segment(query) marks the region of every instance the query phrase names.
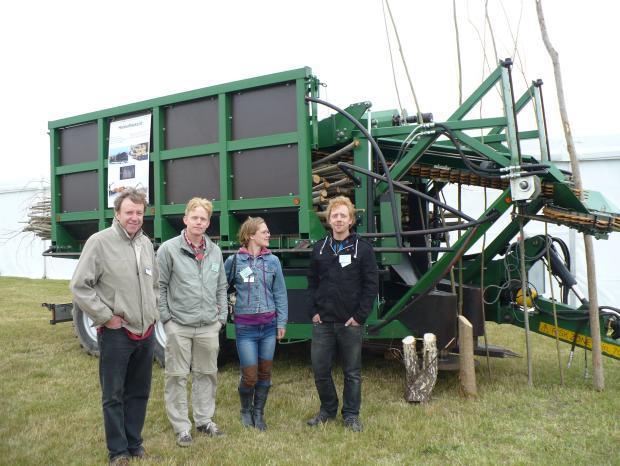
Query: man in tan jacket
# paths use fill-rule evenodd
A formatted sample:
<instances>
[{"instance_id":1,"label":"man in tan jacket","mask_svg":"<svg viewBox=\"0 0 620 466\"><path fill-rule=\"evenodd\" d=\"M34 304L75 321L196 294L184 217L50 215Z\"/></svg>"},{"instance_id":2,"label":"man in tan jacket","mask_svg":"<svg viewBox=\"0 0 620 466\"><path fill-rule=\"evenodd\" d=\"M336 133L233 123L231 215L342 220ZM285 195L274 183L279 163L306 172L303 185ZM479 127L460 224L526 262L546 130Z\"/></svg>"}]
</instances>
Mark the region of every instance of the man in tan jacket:
<instances>
[{"instance_id":1,"label":"man in tan jacket","mask_svg":"<svg viewBox=\"0 0 620 466\"><path fill-rule=\"evenodd\" d=\"M115 215L112 226L93 235L87 240L70 284L74 299L74 305L90 316L97 329L100 355L99 368L105 432L110 464L119 465L127 464L131 458L144 458L145 454L141 436L150 392L152 364L154 348L154 326L158 317L158 299L159 295L158 270L152 243L142 232L143 217L146 209L146 196L140 191L130 188L118 194L114 203Z\"/></svg>"}]
</instances>

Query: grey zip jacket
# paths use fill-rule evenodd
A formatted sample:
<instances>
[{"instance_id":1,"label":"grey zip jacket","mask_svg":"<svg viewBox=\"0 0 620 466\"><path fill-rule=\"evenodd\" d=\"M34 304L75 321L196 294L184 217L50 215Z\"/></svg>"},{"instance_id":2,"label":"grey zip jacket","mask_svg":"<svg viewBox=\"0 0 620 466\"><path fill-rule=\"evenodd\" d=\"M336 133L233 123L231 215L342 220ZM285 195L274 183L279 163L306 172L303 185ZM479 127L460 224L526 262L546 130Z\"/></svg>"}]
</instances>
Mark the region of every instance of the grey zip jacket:
<instances>
[{"instance_id":1,"label":"grey zip jacket","mask_svg":"<svg viewBox=\"0 0 620 466\"><path fill-rule=\"evenodd\" d=\"M221 250L204 234L206 246L203 259L199 261L195 258L194 253L181 234L163 243L157 253L157 259L159 266L160 295L159 308L162 324L171 319L178 324L193 327L198 327L208 325L220 321L223 325L226 321L228 312L227 301L227 283Z\"/></svg>"},{"instance_id":2,"label":"grey zip jacket","mask_svg":"<svg viewBox=\"0 0 620 466\"><path fill-rule=\"evenodd\" d=\"M73 295L75 304L93 320L93 326L102 326L116 314L127 322L122 326L134 334L141 335L158 320L157 303L159 297L158 270L152 243L140 230L131 239L115 218L112 226L94 234L86 241L81 256L70 283L70 289Z\"/></svg>"}]
</instances>

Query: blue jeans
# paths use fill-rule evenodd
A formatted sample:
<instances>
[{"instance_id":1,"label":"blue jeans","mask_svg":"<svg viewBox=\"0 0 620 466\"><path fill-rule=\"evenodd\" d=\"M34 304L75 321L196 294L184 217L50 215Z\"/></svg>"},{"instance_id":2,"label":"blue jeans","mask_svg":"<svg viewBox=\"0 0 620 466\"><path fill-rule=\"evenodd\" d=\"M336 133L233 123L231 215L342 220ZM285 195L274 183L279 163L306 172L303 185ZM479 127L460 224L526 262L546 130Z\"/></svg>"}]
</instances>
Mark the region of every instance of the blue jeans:
<instances>
[{"instance_id":1,"label":"blue jeans","mask_svg":"<svg viewBox=\"0 0 620 466\"><path fill-rule=\"evenodd\" d=\"M343 403L341 412L344 419L353 416L359 416L361 401L361 368L362 326L346 326L342 323L314 323L313 328L311 350L311 357L315 383L321 403L320 412L329 417L336 417L339 401L335 386L332 377L332 366L335 355L339 353L344 376Z\"/></svg>"},{"instance_id":2,"label":"blue jeans","mask_svg":"<svg viewBox=\"0 0 620 466\"><path fill-rule=\"evenodd\" d=\"M135 341L130 339L123 328L114 330L106 328L98 335L98 340L100 353L99 370L102 398L104 424L109 458L112 459L120 455L132 455L140 451L142 444L142 429L144 424L150 391L154 346L154 334L144 340Z\"/></svg>"},{"instance_id":3,"label":"blue jeans","mask_svg":"<svg viewBox=\"0 0 620 466\"><path fill-rule=\"evenodd\" d=\"M241 385L250 386L256 385L271 386L270 374L276 343L276 324L275 317L271 323L258 325L235 324L236 342L237 351L240 363L241 375ZM258 380L243 380L248 378L253 379L255 376L258 367ZM265 372L265 376L261 376L261 372ZM263 367L268 368L263 371Z\"/></svg>"}]
</instances>

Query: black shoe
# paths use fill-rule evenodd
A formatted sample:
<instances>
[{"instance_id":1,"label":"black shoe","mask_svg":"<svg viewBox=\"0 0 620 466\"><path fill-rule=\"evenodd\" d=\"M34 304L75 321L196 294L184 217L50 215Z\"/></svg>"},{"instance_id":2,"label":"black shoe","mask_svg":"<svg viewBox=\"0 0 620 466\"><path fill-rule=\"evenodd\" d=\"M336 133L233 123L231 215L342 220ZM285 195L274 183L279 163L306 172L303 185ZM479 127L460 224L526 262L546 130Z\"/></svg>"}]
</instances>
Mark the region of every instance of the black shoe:
<instances>
[{"instance_id":1,"label":"black shoe","mask_svg":"<svg viewBox=\"0 0 620 466\"><path fill-rule=\"evenodd\" d=\"M162 457L150 454L145 451L144 447L139 447L136 451L130 452L131 460L142 460L152 462L158 462L162 461Z\"/></svg>"},{"instance_id":2,"label":"black shoe","mask_svg":"<svg viewBox=\"0 0 620 466\"><path fill-rule=\"evenodd\" d=\"M351 416L344 419L344 426L354 432L362 432L363 430L363 426L361 420L356 416Z\"/></svg>"},{"instance_id":3,"label":"black shoe","mask_svg":"<svg viewBox=\"0 0 620 466\"><path fill-rule=\"evenodd\" d=\"M241 418L241 422L244 427L254 427L253 413L254 391L254 387L250 388L243 387L239 387L238 389L240 397L241 408L240 413Z\"/></svg>"},{"instance_id":4,"label":"black shoe","mask_svg":"<svg viewBox=\"0 0 620 466\"><path fill-rule=\"evenodd\" d=\"M128 466L129 464L130 459L128 456L124 455L119 455L119 456L109 460L109 465L114 466Z\"/></svg>"},{"instance_id":5,"label":"black shoe","mask_svg":"<svg viewBox=\"0 0 620 466\"><path fill-rule=\"evenodd\" d=\"M254 402L253 419L254 425L258 430L263 431L267 430L267 425L263 417L264 413L264 409L268 396L270 386L256 385L254 393Z\"/></svg>"},{"instance_id":6,"label":"black shoe","mask_svg":"<svg viewBox=\"0 0 620 466\"><path fill-rule=\"evenodd\" d=\"M218 437L225 436L225 433L219 429L215 423L211 421L207 424L196 427L197 431L207 436L212 437Z\"/></svg>"},{"instance_id":7,"label":"black shoe","mask_svg":"<svg viewBox=\"0 0 620 466\"><path fill-rule=\"evenodd\" d=\"M318 413L318 414L306 422L307 425L313 427L323 424L327 423L327 422L332 420L336 417L334 416L329 416L321 412Z\"/></svg>"}]
</instances>

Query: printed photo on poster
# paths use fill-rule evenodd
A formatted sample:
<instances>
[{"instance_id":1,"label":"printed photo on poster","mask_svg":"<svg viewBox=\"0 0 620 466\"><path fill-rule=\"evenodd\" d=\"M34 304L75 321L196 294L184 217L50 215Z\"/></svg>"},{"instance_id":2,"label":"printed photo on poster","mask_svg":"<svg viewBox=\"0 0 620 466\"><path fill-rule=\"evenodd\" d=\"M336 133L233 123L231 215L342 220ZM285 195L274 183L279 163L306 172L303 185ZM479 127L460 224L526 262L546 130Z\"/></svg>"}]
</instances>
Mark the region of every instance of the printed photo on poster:
<instances>
[{"instance_id":1,"label":"printed photo on poster","mask_svg":"<svg viewBox=\"0 0 620 466\"><path fill-rule=\"evenodd\" d=\"M131 187L144 191L147 197L147 202L150 202L148 198L149 188L149 163L151 120L151 114L110 122L108 161L108 208L113 207L115 197L126 188Z\"/></svg>"}]
</instances>

